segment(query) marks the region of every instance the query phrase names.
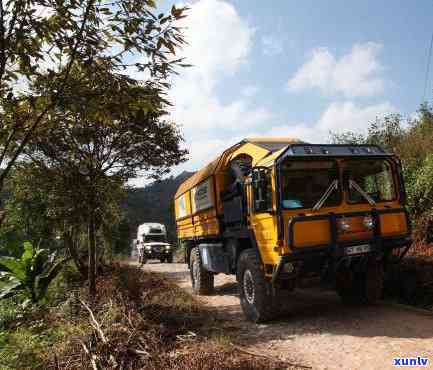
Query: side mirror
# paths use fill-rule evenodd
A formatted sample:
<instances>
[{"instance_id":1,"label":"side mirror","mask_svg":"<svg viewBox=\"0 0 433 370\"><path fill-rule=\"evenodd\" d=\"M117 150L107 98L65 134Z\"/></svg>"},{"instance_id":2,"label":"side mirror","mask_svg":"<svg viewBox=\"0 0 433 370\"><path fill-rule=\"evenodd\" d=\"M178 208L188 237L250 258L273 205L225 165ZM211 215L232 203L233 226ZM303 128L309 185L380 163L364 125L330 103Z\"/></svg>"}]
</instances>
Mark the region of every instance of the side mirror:
<instances>
[{"instance_id":1,"label":"side mirror","mask_svg":"<svg viewBox=\"0 0 433 370\"><path fill-rule=\"evenodd\" d=\"M272 195L269 190L270 184L270 170L266 167L254 167L252 170L252 179L253 197L254 203L253 201L254 212L267 212L272 210Z\"/></svg>"}]
</instances>

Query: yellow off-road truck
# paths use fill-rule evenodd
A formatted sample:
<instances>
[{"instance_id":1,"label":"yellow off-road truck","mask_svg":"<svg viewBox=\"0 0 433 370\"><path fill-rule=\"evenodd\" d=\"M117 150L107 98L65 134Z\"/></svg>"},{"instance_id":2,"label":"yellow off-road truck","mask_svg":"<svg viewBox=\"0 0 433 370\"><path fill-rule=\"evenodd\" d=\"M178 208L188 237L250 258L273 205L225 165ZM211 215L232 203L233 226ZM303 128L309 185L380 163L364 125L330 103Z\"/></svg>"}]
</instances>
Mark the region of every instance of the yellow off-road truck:
<instances>
[{"instance_id":1,"label":"yellow off-road truck","mask_svg":"<svg viewBox=\"0 0 433 370\"><path fill-rule=\"evenodd\" d=\"M410 224L405 207L405 192L400 163L397 157L374 145L329 145L309 144L288 138L249 138L231 147L180 185L174 198L178 238L185 251L185 262L189 265L194 293L204 295L212 293L215 273L235 274L240 288L241 306L246 317L251 321L258 322L271 319L277 311L279 298L286 291L292 290L305 280L332 282L343 301L371 303L381 297L384 277L384 266L394 247L408 250L410 243Z\"/></svg>"}]
</instances>

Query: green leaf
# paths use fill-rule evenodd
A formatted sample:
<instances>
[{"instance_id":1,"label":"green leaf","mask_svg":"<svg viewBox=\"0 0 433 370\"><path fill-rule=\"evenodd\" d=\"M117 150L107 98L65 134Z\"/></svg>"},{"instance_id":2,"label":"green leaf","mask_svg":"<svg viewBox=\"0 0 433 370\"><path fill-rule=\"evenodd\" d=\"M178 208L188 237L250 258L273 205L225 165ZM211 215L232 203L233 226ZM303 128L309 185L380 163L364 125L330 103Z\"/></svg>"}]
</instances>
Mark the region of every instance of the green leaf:
<instances>
[{"instance_id":1,"label":"green leaf","mask_svg":"<svg viewBox=\"0 0 433 370\"><path fill-rule=\"evenodd\" d=\"M35 254L33 258L32 265L32 273L36 275L38 275L42 273L48 260L48 250L44 249L38 249Z\"/></svg>"},{"instance_id":2,"label":"green leaf","mask_svg":"<svg viewBox=\"0 0 433 370\"><path fill-rule=\"evenodd\" d=\"M31 242L24 242L24 252L21 257L21 262L23 266L24 267L25 267L29 266L33 257L34 253L34 248Z\"/></svg>"},{"instance_id":3,"label":"green leaf","mask_svg":"<svg viewBox=\"0 0 433 370\"><path fill-rule=\"evenodd\" d=\"M14 279L5 285L0 289L0 299L5 299L10 297L14 295L22 288L22 282L18 280Z\"/></svg>"},{"instance_id":4,"label":"green leaf","mask_svg":"<svg viewBox=\"0 0 433 370\"><path fill-rule=\"evenodd\" d=\"M49 274L40 275L37 280L36 285L37 283L37 298L38 300L45 296L47 290L49 285L54 278L59 274L63 267L65 261L66 260L62 259L56 262L52 267L48 273Z\"/></svg>"},{"instance_id":5,"label":"green leaf","mask_svg":"<svg viewBox=\"0 0 433 370\"><path fill-rule=\"evenodd\" d=\"M12 257L3 257L1 258L0 259L0 269L8 272L21 281L24 282L26 279L25 269L21 263L21 261Z\"/></svg>"}]
</instances>

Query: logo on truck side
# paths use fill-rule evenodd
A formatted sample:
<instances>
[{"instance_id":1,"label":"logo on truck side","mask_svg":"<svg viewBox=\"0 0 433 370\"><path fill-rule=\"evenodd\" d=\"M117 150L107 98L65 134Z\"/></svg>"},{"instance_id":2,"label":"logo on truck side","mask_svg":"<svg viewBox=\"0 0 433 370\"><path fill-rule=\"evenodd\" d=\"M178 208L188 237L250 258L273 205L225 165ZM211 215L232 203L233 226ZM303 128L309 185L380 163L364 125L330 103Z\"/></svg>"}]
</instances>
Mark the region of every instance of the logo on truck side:
<instances>
[{"instance_id":1,"label":"logo on truck side","mask_svg":"<svg viewBox=\"0 0 433 370\"><path fill-rule=\"evenodd\" d=\"M195 187L191 190L193 202L193 212L203 210L209 208L213 206L212 191L212 184L211 179L207 179Z\"/></svg>"}]
</instances>

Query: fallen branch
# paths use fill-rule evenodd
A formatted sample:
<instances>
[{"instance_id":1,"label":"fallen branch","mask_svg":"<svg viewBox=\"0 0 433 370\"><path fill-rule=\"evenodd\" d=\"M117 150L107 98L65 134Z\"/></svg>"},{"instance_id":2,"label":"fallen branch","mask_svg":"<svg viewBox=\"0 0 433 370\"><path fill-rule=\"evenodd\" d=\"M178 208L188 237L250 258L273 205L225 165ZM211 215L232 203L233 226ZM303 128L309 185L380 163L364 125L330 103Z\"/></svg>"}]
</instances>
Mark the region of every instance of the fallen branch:
<instances>
[{"instance_id":1,"label":"fallen branch","mask_svg":"<svg viewBox=\"0 0 433 370\"><path fill-rule=\"evenodd\" d=\"M100 325L96 319L92 311L88 305L82 300L80 300L81 304L86 308L90 315L92 327L96 330L99 335L101 339L104 344L108 343L108 341L103 332Z\"/></svg>"},{"instance_id":2,"label":"fallen branch","mask_svg":"<svg viewBox=\"0 0 433 370\"><path fill-rule=\"evenodd\" d=\"M192 340L196 338L197 336L197 334L193 332L189 331L187 334L179 335L176 336L177 340L182 341Z\"/></svg>"},{"instance_id":3,"label":"fallen branch","mask_svg":"<svg viewBox=\"0 0 433 370\"><path fill-rule=\"evenodd\" d=\"M141 356L145 356L146 358L150 358L152 357L149 352L145 350L131 349L131 351Z\"/></svg>"},{"instance_id":4,"label":"fallen branch","mask_svg":"<svg viewBox=\"0 0 433 370\"><path fill-rule=\"evenodd\" d=\"M80 300L81 304L86 308L90 315L91 320L91 324L92 326L98 334L104 344L105 344L109 343L103 331L102 330L101 326L94 316L93 312L87 304L82 300ZM109 357L111 364L115 367L117 366L117 362L112 354L110 354Z\"/></svg>"},{"instance_id":5,"label":"fallen branch","mask_svg":"<svg viewBox=\"0 0 433 370\"><path fill-rule=\"evenodd\" d=\"M92 354L88 348L83 341L79 340L81 341L79 341L81 345L86 353L90 358L91 363L94 370L98 370L98 368L96 360L96 355Z\"/></svg>"}]
</instances>

